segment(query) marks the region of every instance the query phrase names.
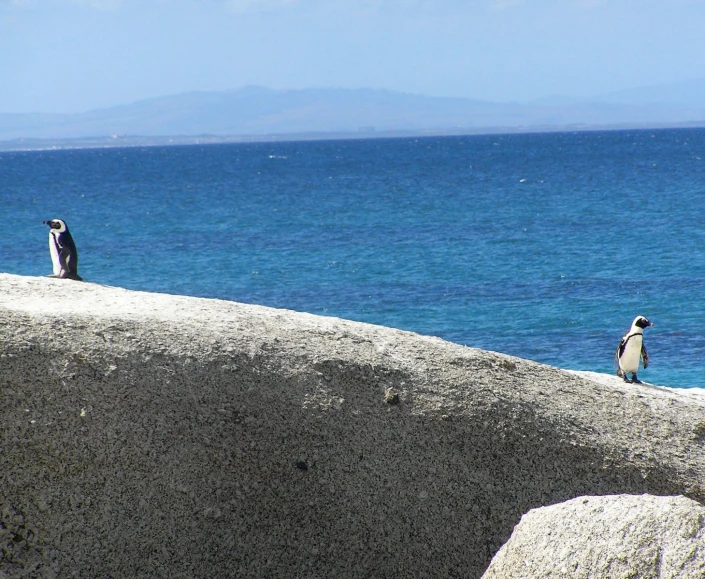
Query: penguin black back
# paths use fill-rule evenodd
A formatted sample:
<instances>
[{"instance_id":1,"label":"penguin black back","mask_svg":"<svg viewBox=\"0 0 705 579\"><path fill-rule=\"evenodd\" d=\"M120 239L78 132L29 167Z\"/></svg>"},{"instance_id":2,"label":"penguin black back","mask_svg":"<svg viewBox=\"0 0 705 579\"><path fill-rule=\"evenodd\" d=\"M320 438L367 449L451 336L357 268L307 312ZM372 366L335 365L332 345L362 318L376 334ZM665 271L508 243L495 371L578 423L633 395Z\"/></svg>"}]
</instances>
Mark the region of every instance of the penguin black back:
<instances>
[{"instance_id":1,"label":"penguin black back","mask_svg":"<svg viewBox=\"0 0 705 579\"><path fill-rule=\"evenodd\" d=\"M42 222L50 227L49 236L49 245L53 268L53 277L57 277L82 281L82 278L78 274L78 254L75 243L66 223L60 219L53 219Z\"/></svg>"}]
</instances>

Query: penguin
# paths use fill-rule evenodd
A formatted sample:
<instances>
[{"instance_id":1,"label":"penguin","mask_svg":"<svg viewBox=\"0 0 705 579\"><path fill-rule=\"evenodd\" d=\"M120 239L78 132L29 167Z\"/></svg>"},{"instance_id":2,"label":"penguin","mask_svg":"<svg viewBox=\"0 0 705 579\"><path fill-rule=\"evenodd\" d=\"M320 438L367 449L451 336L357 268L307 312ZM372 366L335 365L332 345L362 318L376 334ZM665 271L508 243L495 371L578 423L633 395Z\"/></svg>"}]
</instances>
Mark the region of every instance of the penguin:
<instances>
[{"instance_id":1,"label":"penguin","mask_svg":"<svg viewBox=\"0 0 705 579\"><path fill-rule=\"evenodd\" d=\"M74 280L83 281L78 274L78 254L74 241L66 224L62 219L53 219L42 222L50 227L49 238L49 245L53 266L53 273L52 277L65 278Z\"/></svg>"},{"instance_id":2,"label":"penguin","mask_svg":"<svg viewBox=\"0 0 705 579\"><path fill-rule=\"evenodd\" d=\"M624 382L641 384L637 377L640 359L642 361L644 370L648 367L649 359L647 351L643 343L643 332L645 328L655 325L643 316L637 316L634 320L630 329L622 338L616 352L615 359L618 365L617 375L623 378ZM630 373L633 375L631 380L626 376Z\"/></svg>"}]
</instances>

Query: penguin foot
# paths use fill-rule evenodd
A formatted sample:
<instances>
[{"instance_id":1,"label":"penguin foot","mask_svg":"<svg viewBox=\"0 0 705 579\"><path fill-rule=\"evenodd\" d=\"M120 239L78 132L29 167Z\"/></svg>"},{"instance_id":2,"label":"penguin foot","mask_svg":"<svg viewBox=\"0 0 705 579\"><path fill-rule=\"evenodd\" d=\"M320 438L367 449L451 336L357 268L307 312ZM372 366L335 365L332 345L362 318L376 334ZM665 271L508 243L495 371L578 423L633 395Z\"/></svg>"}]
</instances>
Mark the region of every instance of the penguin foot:
<instances>
[{"instance_id":1,"label":"penguin foot","mask_svg":"<svg viewBox=\"0 0 705 579\"><path fill-rule=\"evenodd\" d=\"M636 373L633 373L631 382L634 383L638 384L642 384L643 382L638 379Z\"/></svg>"},{"instance_id":2,"label":"penguin foot","mask_svg":"<svg viewBox=\"0 0 705 579\"><path fill-rule=\"evenodd\" d=\"M633 381L628 378L626 372L622 377L624 382L627 383L633 383L631 382Z\"/></svg>"}]
</instances>

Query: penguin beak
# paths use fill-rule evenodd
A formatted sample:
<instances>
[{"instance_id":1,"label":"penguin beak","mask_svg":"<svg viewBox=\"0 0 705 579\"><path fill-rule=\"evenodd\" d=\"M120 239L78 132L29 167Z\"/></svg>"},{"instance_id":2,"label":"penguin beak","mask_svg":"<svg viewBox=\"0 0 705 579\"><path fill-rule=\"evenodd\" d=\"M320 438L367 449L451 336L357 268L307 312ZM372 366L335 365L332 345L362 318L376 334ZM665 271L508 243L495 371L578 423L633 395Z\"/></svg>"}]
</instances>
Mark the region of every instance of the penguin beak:
<instances>
[{"instance_id":1,"label":"penguin beak","mask_svg":"<svg viewBox=\"0 0 705 579\"><path fill-rule=\"evenodd\" d=\"M50 226L51 226L51 225L50 221L46 220L42 222L44 223L43 224Z\"/></svg>"}]
</instances>

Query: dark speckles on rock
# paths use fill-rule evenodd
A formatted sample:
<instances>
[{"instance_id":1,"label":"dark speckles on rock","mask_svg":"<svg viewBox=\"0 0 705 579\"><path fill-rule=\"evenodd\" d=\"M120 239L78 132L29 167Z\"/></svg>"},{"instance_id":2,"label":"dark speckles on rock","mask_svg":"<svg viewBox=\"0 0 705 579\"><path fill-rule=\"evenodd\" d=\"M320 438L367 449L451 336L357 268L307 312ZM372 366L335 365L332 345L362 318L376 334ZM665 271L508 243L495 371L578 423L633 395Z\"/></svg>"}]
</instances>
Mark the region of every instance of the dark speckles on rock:
<instances>
[{"instance_id":1,"label":"dark speckles on rock","mask_svg":"<svg viewBox=\"0 0 705 579\"><path fill-rule=\"evenodd\" d=\"M504 371L508 371L512 372L517 370L517 364L514 362L510 360L505 359L501 359L499 360L498 361L498 366Z\"/></svg>"},{"instance_id":2,"label":"dark speckles on rock","mask_svg":"<svg viewBox=\"0 0 705 579\"><path fill-rule=\"evenodd\" d=\"M692 431L693 439L697 440L701 440L705 438L705 421L697 421L693 426Z\"/></svg>"},{"instance_id":3,"label":"dark speckles on rock","mask_svg":"<svg viewBox=\"0 0 705 579\"><path fill-rule=\"evenodd\" d=\"M297 460L295 464L298 469L302 471L306 471L309 469L309 465L307 461L305 460Z\"/></svg>"},{"instance_id":4,"label":"dark speckles on rock","mask_svg":"<svg viewBox=\"0 0 705 579\"><path fill-rule=\"evenodd\" d=\"M400 401L400 397L397 391L390 387L385 390L385 403L392 405L397 405Z\"/></svg>"}]
</instances>

